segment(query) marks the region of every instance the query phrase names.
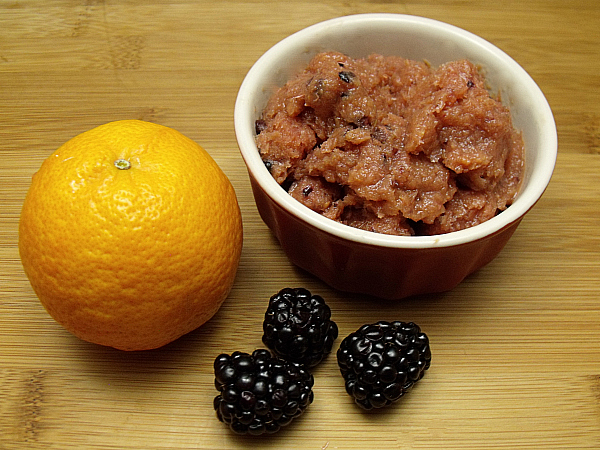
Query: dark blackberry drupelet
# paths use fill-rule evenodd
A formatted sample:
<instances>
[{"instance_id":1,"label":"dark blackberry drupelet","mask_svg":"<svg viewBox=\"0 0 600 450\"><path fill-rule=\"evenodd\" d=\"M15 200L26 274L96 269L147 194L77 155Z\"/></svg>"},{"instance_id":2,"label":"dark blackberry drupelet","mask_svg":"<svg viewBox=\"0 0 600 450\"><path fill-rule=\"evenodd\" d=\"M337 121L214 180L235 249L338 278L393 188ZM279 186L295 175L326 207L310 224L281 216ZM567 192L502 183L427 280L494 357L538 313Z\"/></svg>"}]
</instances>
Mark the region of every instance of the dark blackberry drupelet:
<instances>
[{"instance_id":1,"label":"dark blackberry drupelet","mask_svg":"<svg viewBox=\"0 0 600 450\"><path fill-rule=\"evenodd\" d=\"M402 397L414 384L423 377L431 362L431 352L428 338L415 323L397 321L391 322L381 321L374 324L364 325L342 341L337 352L338 365L345 380L346 391L353 397L358 405L365 409L380 408L388 405Z\"/></svg>"},{"instance_id":2,"label":"dark blackberry drupelet","mask_svg":"<svg viewBox=\"0 0 600 450\"><path fill-rule=\"evenodd\" d=\"M278 356L287 360L304 364L310 368L316 366L331 350L334 342L338 335L338 327L331 319L331 310L322 297L317 295L313 295L305 288L285 288L270 298L269 305L265 314L263 325L263 342L268 347Z\"/></svg>"},{"instance_id":3,"label":"dark blackberry drupelet","mask_svg":"<svg viewBox=\"0 0 600 450\"><path fill-rule=\"evenodd\" d=\"M276 432L282 427L287 425L295 418L302 414L313 400L312 388L314 381L312 374L302 365L276 358L267 349L259 349L250 354L236 351L230 355L220 354L214 361L215 386L220 393L214 398L214 407L218 419L227 424L235 433L257 435Z\"/></svg>"}]
</instances>

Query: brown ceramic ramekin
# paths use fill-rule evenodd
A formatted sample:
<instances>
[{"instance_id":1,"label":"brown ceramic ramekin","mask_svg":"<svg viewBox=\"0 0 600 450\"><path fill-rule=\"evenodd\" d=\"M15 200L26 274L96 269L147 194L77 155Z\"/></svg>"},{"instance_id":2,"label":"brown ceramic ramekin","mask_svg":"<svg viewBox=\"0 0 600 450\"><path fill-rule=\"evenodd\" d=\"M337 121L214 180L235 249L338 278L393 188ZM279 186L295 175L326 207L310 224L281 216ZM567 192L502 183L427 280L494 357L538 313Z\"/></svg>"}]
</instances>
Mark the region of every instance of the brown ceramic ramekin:
<instances>
[{"instance_id":1,"label":"brown ceramic ramekin","mask_svg":"<svg viewBox=\"0 0 600 450\"><path fill-rule=\"evenodd\" d=\"M557 134L552 112L541 90L523 68L505 53L490 43L466 31L445 23L420 17L394 14L364 14L337 18L308 27L282 40L265 53L252 67L241 85L236 102L234 115L236 136L240 150L247 167L257 207L262 218L278 239L282 248L292 262L339 290L392 299L452 289L466 277L494 259L512 235L523 217L538 201L550 181L557 155ZM500 94L503 101L510 109L515 127L522 132L526 150L524 180L518 196L510 207L485 223L460 231L434 236L392 236L356 229L326 218L293 199L273 178L263 163L255 142L255 123L273 92L306 66L311 58L320 51L338 51L353 57L364 57L372 53L396 55L415 60L426 60L434 66L464 57L481 66L492 91Z\"/></svg>"}]
</instances>

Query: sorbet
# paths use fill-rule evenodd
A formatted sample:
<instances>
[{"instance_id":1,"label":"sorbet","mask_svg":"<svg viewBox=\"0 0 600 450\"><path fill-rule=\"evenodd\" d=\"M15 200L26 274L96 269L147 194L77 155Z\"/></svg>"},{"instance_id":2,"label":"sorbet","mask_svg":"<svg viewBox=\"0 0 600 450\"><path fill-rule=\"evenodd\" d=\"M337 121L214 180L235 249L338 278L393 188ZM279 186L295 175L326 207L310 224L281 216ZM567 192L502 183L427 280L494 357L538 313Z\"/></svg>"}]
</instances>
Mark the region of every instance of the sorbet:
<instances>
[{"instance_id":1,"label":"sorbet","mask_svg":"<svg viewBox=\"0 0 600 450\"><path fill-rule=\"evenodd\" d=\"M305 69L274 94L256 124L257 144L262 158L275 180L297 200L326 217L360 229L395 235L431 235L456 231L484 222L509 206L517 194L523 174L524 149L521 135L513 127L509 110L487 90L484 77L475 65L466 60L453 61L434 69L424 62L374 54L364 59L353 59L336 51L317 54Z\"/></svg>"}]
</instances>

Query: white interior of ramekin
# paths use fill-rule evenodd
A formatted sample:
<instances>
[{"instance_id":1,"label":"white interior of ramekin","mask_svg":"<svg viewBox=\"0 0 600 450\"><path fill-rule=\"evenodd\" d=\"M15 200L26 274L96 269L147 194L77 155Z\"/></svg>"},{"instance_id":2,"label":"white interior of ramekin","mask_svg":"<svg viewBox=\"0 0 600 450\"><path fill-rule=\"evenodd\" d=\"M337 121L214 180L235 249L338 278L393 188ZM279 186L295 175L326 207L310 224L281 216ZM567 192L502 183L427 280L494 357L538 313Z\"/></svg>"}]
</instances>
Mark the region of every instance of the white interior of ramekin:
<instances>
[{"instance_id":1,"label":"white interior of ramekin","mask_svg":"<svg viewBox=\"0 0 600 450\"><path fill-rule=\"evenodd\" d=\"M336 18L310 26L282 40L266 52L248 72L240 88L235 106L234 121L237 140L246 165L260 186L275 202L294 215L320 229L344 239L378 246L412 248L424 248L457 245L483 238L504 228L522 217L540 198L549 182L555 165L557 150L556 127L550 106L538 86L525 70L504 52L478 36L449 24L421 17L396 14L361 14ZM371 53L394 55L417 60L426 60L434 66L464 57L481 66L493 92L499 92L503 101L510 109L515 127L522 131L526 149L526 173L519 195L510 207L485 223L460 231L434 236L392 236L355 229L326 218L293 199L273 178L264 165L255 143L255 123L272 93L305 67L313 56L320 51L338 51L354 57L364 57Z\"/></svg>"}]
</instances>

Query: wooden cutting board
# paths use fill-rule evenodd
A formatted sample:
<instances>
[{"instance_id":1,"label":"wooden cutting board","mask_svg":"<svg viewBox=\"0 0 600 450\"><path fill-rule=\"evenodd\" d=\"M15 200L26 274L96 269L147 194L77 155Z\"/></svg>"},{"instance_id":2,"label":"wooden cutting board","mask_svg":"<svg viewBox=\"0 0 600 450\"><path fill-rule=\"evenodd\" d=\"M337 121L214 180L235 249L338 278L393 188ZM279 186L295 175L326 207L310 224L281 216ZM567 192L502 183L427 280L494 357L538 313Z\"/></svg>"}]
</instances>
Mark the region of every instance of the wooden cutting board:
<instances>
[{"instance_id":1,"label":"wooden cutting board","mask_svg":"<svg viewBox=\"0 0 600 450\"><path fill-rule=\"evenodd\" d=\"M352 1L222 1L50 0L46 1L0 0L0 449L241 449L254 447L276 449L600 449L600 75L600 3L589 1ZM269 47L291 33L323 19L360 12L388 12L416 14L452 23L482 36L506 51L527 69L545 93L554 111L559 133L559 154L555 175L545 195L525 219L500 257L450 292L391 302L337 292L290 264L255 209L244 164L237 151L232 116L236 92L248 68ZM203 145L219 163L236 188L244 220L245 243L234 291L211 322L161 350L127 354L79 341L54 322L38 302L22 270L16 246L19 211L33 173L50 153L71 137L106 121L136 117L173 127ZM268 298L284 286L303 286L323 296L331 306L342 338L363 324L381 319L414 320L430 335L434 362L424 379L396 405L380 412L362 412L346 396L334 354L315 370L315 400L304 416L276 435L260 438L237 437L215 418L212 362L219 353L261 348L262 320Z\"/></svg>"}]
</instances>

